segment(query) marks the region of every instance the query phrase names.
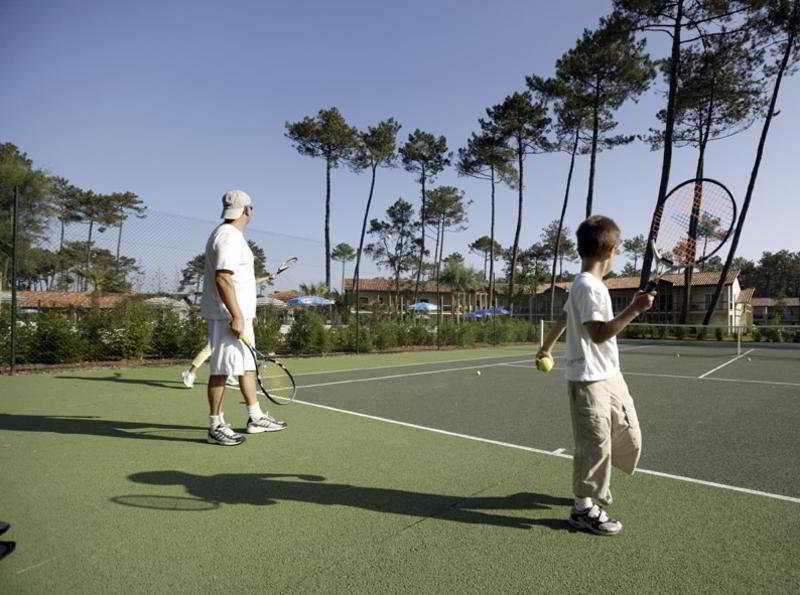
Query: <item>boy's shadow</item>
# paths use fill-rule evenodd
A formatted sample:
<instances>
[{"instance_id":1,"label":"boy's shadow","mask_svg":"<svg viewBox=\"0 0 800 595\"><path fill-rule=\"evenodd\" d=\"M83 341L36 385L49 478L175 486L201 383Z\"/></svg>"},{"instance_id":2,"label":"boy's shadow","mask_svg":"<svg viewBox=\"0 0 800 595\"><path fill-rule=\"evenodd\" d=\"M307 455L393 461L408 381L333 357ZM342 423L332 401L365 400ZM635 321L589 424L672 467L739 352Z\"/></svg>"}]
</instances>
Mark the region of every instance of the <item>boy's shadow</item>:
<instances>
[{"instance_id":1,"label":"boy's shadow","mask_svg":"<svg viewBox=\"0 0 800 595\"><path fill-rule=\"evenodd\" d=\"M220 503L229 504L274 505L284 500L323 505L349 506L377 512L413 516L421 519L433 518L473 524L483 524L522 529L538 525L554 529L571 529L566 522L556 519L535 519L519 516L510 516L482 511L548 510L554 507L569 507L573 500L538 493L524 492L506 496L466 497L333 483L326 483L323 476L298 474L221 474L206 476L177 471L151 471L135 473L129 476L130 481L152 485L182 485L191 496L209 504L207 510L216 509ZM119 496L111 500L121 504L130 504L134 496Z\"/></svg>"},{"instance_id":2,"label":"boy's shadow","mask_svg":"<svg viewBox=\"0 0 800 595\"><path fill-rule=\"evenodd\" d=\"M181 381L126 378L123 378L121 373L116 372L109 376L87 376L59 375L55 377L58 379L84 380L92 381L109 382L150 386L160 388L165 388L188 391Z\"/></svg>"},{"instance_id":3,"label":"boy's shadow","mask_svg":"<svg viewBox=\"0 0 800 595\"><path fill-rule=\"evenodd\" d=\"M207 428L172 424L161 424L138 422L107 420L92 416L54 416L16 415L0 413L0 430L104 436L120 438L125 438L205 443L204 435ZM165 433L172 431L185 435L197 435L198 439L178 436L158 435L159 430Z\"/></svg>"}]
</instances>

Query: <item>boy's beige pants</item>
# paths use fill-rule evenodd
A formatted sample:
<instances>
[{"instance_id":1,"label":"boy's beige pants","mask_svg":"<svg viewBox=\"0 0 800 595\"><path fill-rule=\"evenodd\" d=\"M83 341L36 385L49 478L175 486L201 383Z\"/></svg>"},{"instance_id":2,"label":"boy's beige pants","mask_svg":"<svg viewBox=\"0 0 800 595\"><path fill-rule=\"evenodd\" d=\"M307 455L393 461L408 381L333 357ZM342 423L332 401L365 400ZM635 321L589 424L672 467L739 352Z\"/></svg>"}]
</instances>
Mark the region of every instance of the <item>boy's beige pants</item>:
<instances>
[{"instance_id":1,"label":"boy's beige pants","mask_svg":"<svg viewBox=\"0 0 800 595\"><path fill-rule=\"evenodd\" d=\"M609 486L612 465L629 474L635 471L641 452L641 433L635 407L624 378L620 374L608 379L591 382L567 381L575 446L573 465L573 487L576 498L590 497L605 505L611 504L612 498Z\"/></svg>"}]
</instances>

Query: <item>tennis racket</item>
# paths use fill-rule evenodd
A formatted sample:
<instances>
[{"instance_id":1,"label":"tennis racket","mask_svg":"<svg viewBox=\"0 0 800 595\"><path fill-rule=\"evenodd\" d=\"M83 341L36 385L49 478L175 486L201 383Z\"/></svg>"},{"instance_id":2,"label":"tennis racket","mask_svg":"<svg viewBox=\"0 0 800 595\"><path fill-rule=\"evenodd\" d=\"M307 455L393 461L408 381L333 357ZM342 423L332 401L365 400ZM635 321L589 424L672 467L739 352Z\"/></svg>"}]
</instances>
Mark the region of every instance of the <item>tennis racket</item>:
<instances>
[{"instance_id":1,"label":"tennis racket","mask_svg":"<svg viewBox=\"0 0 800 595\"><path fill-rule=\"evenodd\" d=\"M275 277L286 270L295 263L297 262L298 258L296 257L291 257L281 262L275 273Z\"/></svg>"},{"instance_id":2,"label":"tennis racket","mask_svg":"<svg viewBox=\"0 0 800 595\"><path fill-rule=\"evenodd\" d=\"M653 292L663 276L677 270L701 264L716 254L727 241L732 231L737 215L737 207L733 196L725 186L716 180L705 178L698 178L685 181L672 189L655 213L656 223L655 237L649 239L653 257L651 265L656 265L656 275L651 279L649 270L644 291Z\"/></svg>"},{"instance_id":3,"label":"tennis racket","mask_svg":"<svg viewBox=\"0 0 800 595\"><path fill-rule=\"evenodd\" d=\"M292 402L296 396L297 388L294 378L291 373L281 361L272 355L267 355L262 353L245 341L242 341L250 351L256 366L256 380L260 389L269 400L277 405L285 405Z\"/></svg>"}]
</instances>

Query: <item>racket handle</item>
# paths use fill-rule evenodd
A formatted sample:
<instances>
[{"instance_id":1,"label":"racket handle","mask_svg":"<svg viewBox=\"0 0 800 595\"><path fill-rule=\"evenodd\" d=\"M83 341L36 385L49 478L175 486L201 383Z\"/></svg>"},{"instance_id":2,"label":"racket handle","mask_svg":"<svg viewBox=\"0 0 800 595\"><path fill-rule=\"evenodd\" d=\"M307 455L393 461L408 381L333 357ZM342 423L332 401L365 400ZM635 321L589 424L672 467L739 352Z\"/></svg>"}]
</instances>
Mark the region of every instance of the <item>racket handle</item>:
<instances>
[{"instance_id":1,"label":"racket handle","mask_svg":"<svg viewBox=\"0 0 800 595\"><path fill-rule=\"evenodd\" d=\"M652 280L648 282L643 291L646 293L650 293L656 291L658 286L658 282L653 280Z\"/></svg>"}]
</instances>

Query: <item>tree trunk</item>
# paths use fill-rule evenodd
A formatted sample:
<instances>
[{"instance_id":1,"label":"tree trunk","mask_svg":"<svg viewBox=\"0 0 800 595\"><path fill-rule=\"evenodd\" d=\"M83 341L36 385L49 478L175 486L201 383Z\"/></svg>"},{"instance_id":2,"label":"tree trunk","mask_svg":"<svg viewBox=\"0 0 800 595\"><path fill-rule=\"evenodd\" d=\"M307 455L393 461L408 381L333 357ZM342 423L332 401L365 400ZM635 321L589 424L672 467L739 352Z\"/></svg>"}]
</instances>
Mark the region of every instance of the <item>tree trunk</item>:
<instances>
[{"instance_id":1,"label":"tree trunk","mask_svg":"<svg viewBox=\"0 0 800 595\"><path fill-rule=\"evenodd\" d=\"M421 242L414 294L414 303L416 303L419 289L421 272L422 270L425 247L425 210L426 204L425 185L426 179L425 170L423 166L420 177L421 183L421 209L420 213L421 229Z\"/></svg>"},{"instance_id":2,"label":"tree trunk","mask_svg":"<svg viewBox=\"0 0 800 595\"><path fill-rule=\"evenodd\" d=\"M490 250L489 273L489 289L490 293L489 300L489 308L494 307L495 296L494 275L495 249L495 170L494 166L491 166L491 211L490 234L491 241Z\"/></svg>"},{"instance_id":3,"label":"tree trunk","mask_svg":"<svg viewBox=\"0 0 800 595\"><path fill-rule=\"evenodd\" d=\"M117 272L119 272L120 251L121 247L121 237L123 222L124 221L120 220L118 232L118 239L116 249L116 258L115 263Z\"/></svg>"},{"instance_id":4,"label":"tree trunk","mask_svg":"<svg viewBox=\"0 0 800 595\"><path fill-rule=\"evenodd\" d=\"M695 178L700 179L704 174L704 158L708 140L710 136L711 125L713 121L714 107L714 91L716 79L716 75L712 75L711 90L705 126L701 123L698 132L698 144L699 150ZM697 237L697 230L701 205L702 194L698 193L696 187L690 222L689 237L693 252ZM693 266L685 268L684 281L685 286L683 310L681 320L682 325L687 323L690 306Z\"/></svg>"},{"instance_id":5,"label":"tree trunk","mask_svg":"<svg viewBox=\"0 0 800 595\"><path fill-rule=\"evenodd\" d=\"M377 166L373 166L371 179L370 190L367 203L365 209L360 238L354 274L355 306L356 334L356 352L358 353L358 343L360 327L360 317L359 313L360 297L360 268L363 246L368 218L374 191L376 172Z\"/></svg>"},{"instance_id":6,"label":"tree trunk","mask_svg":"<svg viewBox=\"0 0 800 595\"><path fill-rule=\"evenodd\" d=\"M86 262L87 274L91 266L91 247L93 227L94 220L90 219L89 224L89 229L87 245L86 254ZM88 287L88 283L85 276L82 285L84 291L86 291Z\"/></svg>"},{"instance_id":7,"label":"tree trunk","mask_svg":"<svg viewBox=\"0 0 800 595\"><path fill-rule=\"evenodd\" d=\"M331 285L330 254L330 208L331 186L330 174L331 168L330 159L326 159L326 190L325 213L325 271L326 285L329 289Z\"/></svg>"},{"instance_id":8,"label":"tree trunk","mask_svg":"<svg viewBox=\"0 0 800 595\"><path fill-rule=\"evenodd\" d=\"M441 218L437 225L437 244L435 256L436 260L436 268L435 272L436 278L436 292L437 314L437 349L440 348L440 330L442 318L442 314L440 284L440 272L441 256L443 249L444 232Z\"/></svg>"},{"instance_id":9,"label":"tree trunk","mask_svg":"<svg viewBox=\"0 0 800 595\"><path fill-rule=\"evenodd\" d=\"M684 0L678 0L676 17L672 35L672 41L668 99L664 138L664 146L661 177L656 205L647 239L640 280L640 288L644 288L649 280L653 254L651 249L650 240L656 236L663 211L663 204L667 191L670 173L675 115L675 102L677 87L677 79L679 63Z\"/></svg>"},{"instance_id":10,"label":"tree trunk","mask_svg":"<svg viewBox=\"0 0 800 595\"><path fill-rule=\"evenodd\" d=\"M749 207L762 160L764 147L774 113L776 103L783 77L796 40L798 15L800 8L800 0L794 0L790 27L784 53L778 71L767 115L762 130L755 160L742 208L736 227L730 248L711 301L705 315L704 324L708 325L725 283L725 279L735 256L736 250Z\"/></svg>"},{"instance_id":11,"label":"tree trunk","mask_svg":"<svg viewBox=\"0 0 800 595\"><path fill-rule=\"evenodd\" d=\"M519 177L518 200L518 208L516 229L512 252L511 268L509 278L509 283L508 308L513 312L512 300L513 300L515 276L515 269L521 228L523 200L523 151L522 140L518 136L517 143L518 144L517 151Z\"/></svg>"},{"instance_id":12,"label":"tree trunk","mask_svg":"<svg viewBox=\"0 0 800 595\"><path fill-rule=\"evenodd\" d=\"M555 277L557 256L560 250L563 224L567 207L575 161L579 140L580 122L576 125L575 136L571 156L570 166L568 172L565 194L560 217L556 241L556 250L554 256L551 275L550 316L550 320L555 320L554 305L555 299L555 286L556 282Z\"/></svg>"},{"instance_id":13,"label":"tree trunk","mask_svg":"<svg viewBox=\"0 0 800 595\"><path fill-rule=\"evenodd\" d=\"M596 83L595 99L593 109L593 128L590 161L590 167L586 209L586 218L591 217L593 202L593 191L596 167L596 157L599 132L599 110L600 82L599 78Z\"/></svg>"}]
</instances>

